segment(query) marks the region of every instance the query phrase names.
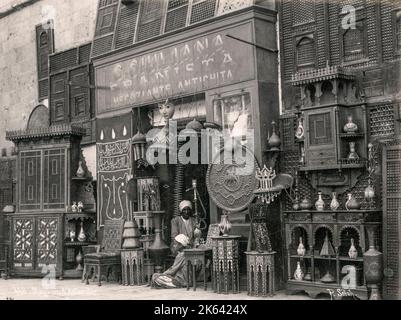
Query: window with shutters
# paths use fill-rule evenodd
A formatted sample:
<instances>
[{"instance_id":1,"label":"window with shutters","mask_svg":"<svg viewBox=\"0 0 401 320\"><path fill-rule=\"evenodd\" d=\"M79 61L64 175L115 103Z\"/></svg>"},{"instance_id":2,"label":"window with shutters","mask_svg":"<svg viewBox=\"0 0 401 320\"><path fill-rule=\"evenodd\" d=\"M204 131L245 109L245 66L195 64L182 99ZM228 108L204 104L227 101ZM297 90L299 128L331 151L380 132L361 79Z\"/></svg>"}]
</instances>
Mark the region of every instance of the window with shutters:
<instances>
[{"instance_id":1,"label":"window with shutters","mask_svg":"<svg viewBox=\"0 0 401 320\"><path fill-rule=\"evenodd\" d=\"M193 24L213 17L215 14L217 4L217 0L193 0L192 2L191 11L190 24Z\"/></svg>"},{"instance_id":2,"label":"window with shutters","mask_svg":"<svg viewBox=\"0 0 401 320\"><path fill-rule=\"evenodd\" d=\"M167 14L166 19L165 32L167 32L185 27L188 24L189 0L170 0L168 3Z\"/></svg>"},{"instance_id":3,"label":"window with shutters","mask_svg":"<svg viewBox=\"0 0 401 320\"><path fill-rule=\"evenodd\" d=\"M332 143L331 126L331 118L330 113L323 113L321 114L317 114L309 116L310 139L310 145L324 145Z\"/></svg>"},{"instance_id":4,"label":"window with shutters","mask_svg":"<svg viewBox=\"0 0 401 320\"><path fill-rule=\"evenodd\" d=\"M45 24L41 24L36 26L36 39L37 63L38 85L38 97L40 101L48 97L49 85L49 66L48 68L49 60L49 55L54 52L53 27L53 21L49 21Z\"/></svg>"},{"instance_id":5,"label":"window with shutters","mask_svg":"<svg viewBox=\"0 0 401 320\"><path fill-rule=\"evenodd\" d=\"M349 29L344 32L343 37L343 51L344 61L353 61L363 59L365 56L365 52L363 28L361 23L359 23L359 26L354 29Z\"/></svg>"},{"instance_id":6,"label":"window with shutters","mask_svg":"<svg viewBox=\"0 0 401 320\"><path fill-rule=\"evenodd\" d=\"M316 50L313 35L305 35L296 39L296 59L297 71L303 71L309 69L315 68L316 54Z\"/></svg>"},{"instance_id":7,"label":"window with shutters","mask_svg":"<svg viewBox=\"0 0 401 320\"><path fill-rule=\"evenodd\" d=\"M164 2L157 0L144 0L142 3L142 7L138 29L137 41L141 41L157 36L161 34L162 21L163 13L163 8Z\"/></svg>"},{"instance_id":8,"label":"window with shutters","mask_svg":"<svg viewBox=\"0 0 401 320\"><path fill-rule=\"evenodd\" d=\"M346 29L341 22L347 17L348 12L340 12L339 19L340 48L341 52L342 61L346 63L347 62L357 62L366 58L367 58L367 38L366 29L367 31L366 22L366 11L365 7L362 2L359 1L354 4L350 3L355 7L355 23L347 24Z\"/></svg>"}]
</instances>

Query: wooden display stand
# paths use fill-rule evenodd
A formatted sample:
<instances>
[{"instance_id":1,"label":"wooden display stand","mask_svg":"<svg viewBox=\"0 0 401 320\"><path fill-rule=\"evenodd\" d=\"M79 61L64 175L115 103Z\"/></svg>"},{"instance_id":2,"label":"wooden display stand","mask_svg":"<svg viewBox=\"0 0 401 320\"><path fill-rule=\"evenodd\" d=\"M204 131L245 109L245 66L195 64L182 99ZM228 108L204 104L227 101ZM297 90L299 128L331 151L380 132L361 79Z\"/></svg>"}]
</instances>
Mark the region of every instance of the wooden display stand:
<instances>
[{"instance_id":1,"label":"wooden display stand","mask_svg":"<svg viewBox=\"0 0 401 320\"><path fill-rule=\"evenodd\" d=\"M213 285L215 293L223 293L228 294L230 290L233 293L239 293L239 247L238 249L240 236L236 235L230 235L228 236L224 236L212 237L213 243Z\"/></svg>"},{"instance_id":2,"label":"wooden display stand","mask_svg":"<svg viewBox=\"0 0 401 320\"><path fill-rule=\"evenodd\" d=\"M196 267L201 266L203 271L204 289L207 290L206 267L207 259L209 255L210 257L211 250L206 248L205 249L195 248L193 249L184 249L184 258L187 265L187 280L188 278L187 287L188 291L190 287L191 273L191 266L192 268L192 280L193 290L196 291Z\"/></svg>"},{"instance_id":3,"label":"wooden display stand","mask_svg":"<svg viewBox=\"0 0 401 320\"><path fill-rule=\"evenodd\" d=\"M122 285L141 285L145 283L144 270L144 251L141 247L136 249L122 249L121 252L122 281Z\"/></svg>"},{"instance_id":4,"label":"wooden display stand","mask_svg":"<svg viewBox=\"0 0 401 320\"><path fill-rule=\"evenodd\" d=\"M275 269L274 259L276 252L261 252L253 251L251 252L245 252L247 259L248 291L248 295L255 296L259 296L260 294L265 297L268 291L270 296L273 296L275 291L274 280L274 267ZM261 278L261 288L259 284Z\"/></svg>"}]
</instances>

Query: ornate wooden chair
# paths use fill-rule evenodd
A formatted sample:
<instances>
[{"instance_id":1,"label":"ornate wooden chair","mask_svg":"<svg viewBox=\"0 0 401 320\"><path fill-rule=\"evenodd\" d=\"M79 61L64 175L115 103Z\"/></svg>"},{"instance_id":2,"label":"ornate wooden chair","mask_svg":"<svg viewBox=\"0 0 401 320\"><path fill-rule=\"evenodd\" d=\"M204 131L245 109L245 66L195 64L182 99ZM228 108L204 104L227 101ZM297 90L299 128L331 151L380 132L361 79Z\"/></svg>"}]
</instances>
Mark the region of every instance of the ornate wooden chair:
<instances>
[{"instance_id":1,"label":"ornate wooden chair","mask_svg":"<svg viewBox=\"0 0 401 320\"><path fill-rule=\"evenodd\" d=\"M102 244L92 247L96 248L96 252L84 254L84 269L83 280L89 285L89 279L95 271L98 282L98 285L101 286L101 277L105 276L107 281L108 281L110 273L114 273L116 280L121 282L121 255L120 250L122 247L122 240L124 220L117 221L109 220L105 222Z\"/></svg>"}]
</instances>

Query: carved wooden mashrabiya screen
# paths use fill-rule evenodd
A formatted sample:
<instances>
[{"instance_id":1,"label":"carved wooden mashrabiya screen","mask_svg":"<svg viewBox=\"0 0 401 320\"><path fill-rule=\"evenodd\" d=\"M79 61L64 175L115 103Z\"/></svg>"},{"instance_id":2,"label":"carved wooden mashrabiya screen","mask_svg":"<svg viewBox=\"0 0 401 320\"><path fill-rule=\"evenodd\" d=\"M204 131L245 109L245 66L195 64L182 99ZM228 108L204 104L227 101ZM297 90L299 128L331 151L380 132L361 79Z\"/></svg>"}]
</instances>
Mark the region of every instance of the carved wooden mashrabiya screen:
<instances>
[{"instance_id":1,"label":"carved wooden mashrabiya screen","mask_svg":"<svg viewBox=\"0 0 401 320\"><path fill-rule=\"evenodd\" d=\"M13 229L14 238L13 240L14 244L13 249L13 258L15 267L27 267L31 268L33 265L34 238L34 218L24 218L20 219L15 219Z\"/></svg>"},{"instance_id":2,"label":"carved wooden mashrabiya screen","mask_svg":"<svg viewBox=\"0 0 401 320\"><path fill-rule=\"evenodd\" d=\"M57 244L59 225L57 218L39 218L37 228L37 258L38 266L43 266L47 264L57 264Z\"/></svg>"},{"instance_id":3,"label":"carved wooden mashrabiya screen","mask_svg":"<svg viewBox=\"0 0 401 320\"><path fill-rule=\"evenodd\" d=\"M223 149L221 149L219 154L215 158L213 162L208 169L206 178L207 188L210 196L217 206L224 210L231 212L237 212L245 209L253 200L255 196L253 192L258 188L258 181L255 176L255 172L258 165L253 153L247 148L243 147L242 158L232 157L232 151L228 152Z\"/></svg>"}]
</instances>

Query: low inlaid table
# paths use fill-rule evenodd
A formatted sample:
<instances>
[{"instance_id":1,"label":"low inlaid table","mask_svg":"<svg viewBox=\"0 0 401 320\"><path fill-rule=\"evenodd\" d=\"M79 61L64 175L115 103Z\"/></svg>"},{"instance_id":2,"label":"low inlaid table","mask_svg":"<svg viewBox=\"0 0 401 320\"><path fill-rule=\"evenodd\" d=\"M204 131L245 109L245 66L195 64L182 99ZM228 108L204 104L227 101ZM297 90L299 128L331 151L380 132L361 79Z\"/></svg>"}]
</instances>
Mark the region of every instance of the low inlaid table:
<instances>
[{"instance_id":1,"label":"low inlaid table","mask_svg":"<svg viewBox=\"0 0 401 320\"><path fill-rule=\"evenodd\" d=\"M262 252L253 251L249 252L245 252L247 259L247 269L248 295L254 296L258 296L262 293L262 296L267 296L267 277L268 279L268 287L269 295L273 296L275 291L274 282L274 257L276 252ZM259 287L259 281L260 277L262 288Z\"/></svg>"},{"instance_id":2,"label":"low inlaid table","mask_svg":"<svg viewBox=\"0 0 401 320\"><path fill-rule=\"evenodd\" d=\"M122 285L141 285L145 283L144 274L144 250L141 248L134 249L121 249L121 257L122 279Z\"/></svg>"},{"instance_id":3,"label":"low inlaid table","mask_svg":"<svg viewBox=\"0 0 401 320\"><path fill-rule=\"evenodd\" d=\"M242 236L232 235L220 236L212 237L213 243L213 282L214 292L228 294L231 288L232 293L239 293L239 240Z\"/></svg>"},{"instance_id":4,"label":"low inlaid table","mask_svg":"<svg viewBox=\"0 0 401 320\"><path fill-rule=\"evenodd\" d=\"M196 291L196 269L199 265L203 270L204 283L204 287L205 291L207 290L206 267L207 260L211 255L211 249L207 248L194 248L192 249L184 249L184 258L187 265L187 277L188 281L187 286L187 290L189 290L191 280L190 277L191 265L192 267L192 276L193 290Z\"/></svg>"}]
</instances>

